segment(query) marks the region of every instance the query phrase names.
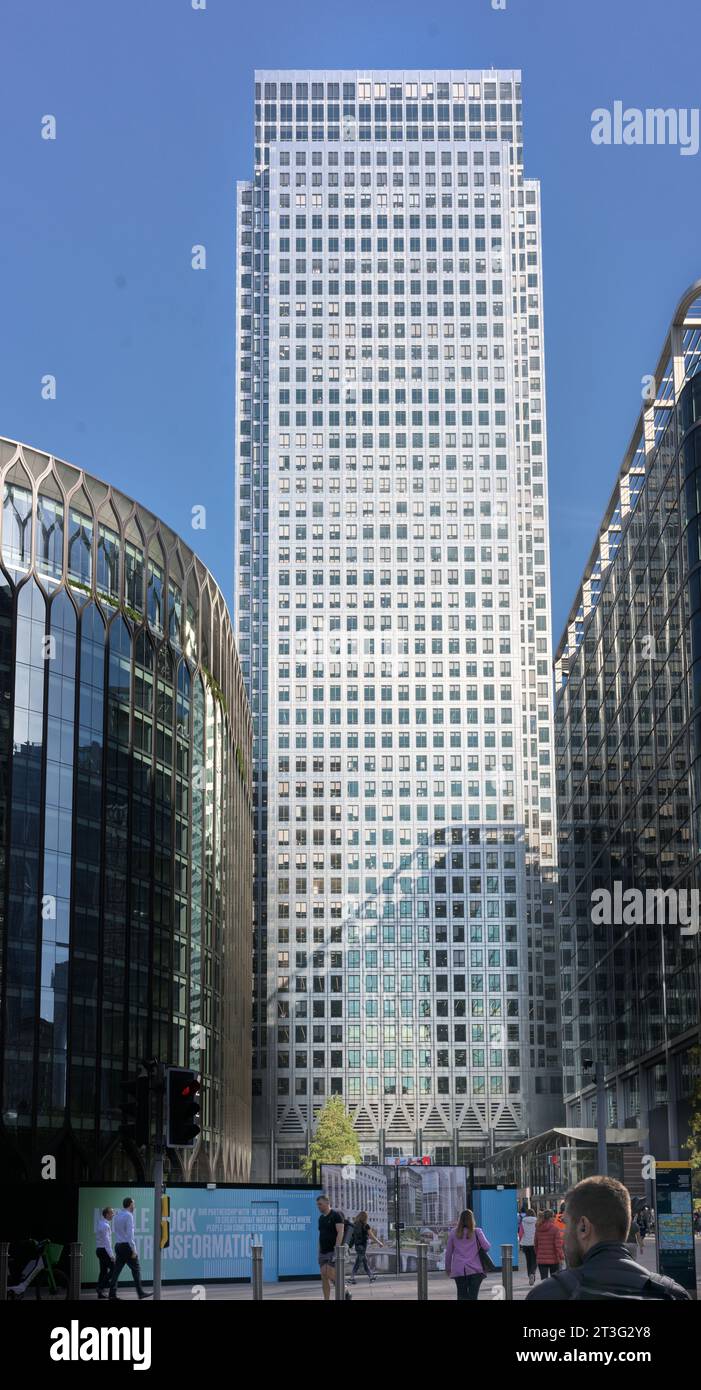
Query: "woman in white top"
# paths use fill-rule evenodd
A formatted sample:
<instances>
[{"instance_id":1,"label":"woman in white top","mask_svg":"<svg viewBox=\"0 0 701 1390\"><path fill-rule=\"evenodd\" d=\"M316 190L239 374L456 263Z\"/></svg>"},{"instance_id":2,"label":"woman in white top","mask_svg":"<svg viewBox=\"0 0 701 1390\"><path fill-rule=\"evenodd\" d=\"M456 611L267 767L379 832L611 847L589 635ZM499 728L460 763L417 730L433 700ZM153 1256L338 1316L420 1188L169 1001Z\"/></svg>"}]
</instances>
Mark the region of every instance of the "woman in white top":
<instances>
[{"instance_id":1,"label":"woman in white top","mask_svg":"<svg viewBox=\"0 0 701 1390\"><path fill-rule=\"evenodd\" d=\"M535 1281L536 1260L535 1245L535 1231L537 1220L536 1214L532 1208L528 1208L526 1212L521 1215L519 1226L519 1239L521 1247L525 1254L529 1285L533 1285Z\"/></svg>"}]
</instances>

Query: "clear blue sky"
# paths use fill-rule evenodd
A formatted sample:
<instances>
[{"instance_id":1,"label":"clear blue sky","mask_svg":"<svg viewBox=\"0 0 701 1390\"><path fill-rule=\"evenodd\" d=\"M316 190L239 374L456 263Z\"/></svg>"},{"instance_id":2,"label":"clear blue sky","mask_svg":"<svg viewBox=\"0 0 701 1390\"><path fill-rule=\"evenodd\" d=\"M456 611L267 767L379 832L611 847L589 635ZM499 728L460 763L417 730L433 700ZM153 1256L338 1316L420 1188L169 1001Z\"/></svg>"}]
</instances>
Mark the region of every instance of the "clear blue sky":
<instances>
[{"instance_id":1,"label":"clear blue sky","mask_svg":"<svg viewBox=\"0 0 701 1390\"><path fill-rule=\"evenodd\" d=\"M445 0L438 6L395 0L239 4L236 0L208 0L205 11L194 11L189 0L17 0L2 6L0 105L0 433L45 449L123 487L190 539L230 597L233 556L232 492L235 180L251 174L254 67L521 67L524 76L525 172L542 182L554 630L558 639L640 405L640 377L654 366L672 312L687 283L701 275L701 159L660 147L594 147L590 138L592 109L621 100L626 107L691 107L700 101L701 5L693 0L508 0L505 11L492 9L491 0ZM207 530L190 531L191 507L199 503L208 508ZM207 246L207 272L189 268L193 243ZM41 118L56 116L57 141L40 139ZM57 377L57 400L41 400L41 377Z\"/></svg>"}]
</instances>

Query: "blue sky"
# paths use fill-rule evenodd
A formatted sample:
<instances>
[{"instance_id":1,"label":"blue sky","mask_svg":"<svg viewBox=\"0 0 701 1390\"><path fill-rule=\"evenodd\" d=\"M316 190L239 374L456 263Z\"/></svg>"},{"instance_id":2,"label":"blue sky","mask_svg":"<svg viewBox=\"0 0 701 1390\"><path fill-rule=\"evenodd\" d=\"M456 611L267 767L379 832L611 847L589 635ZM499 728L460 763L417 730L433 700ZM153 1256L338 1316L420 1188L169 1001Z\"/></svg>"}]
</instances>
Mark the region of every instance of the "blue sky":
<instances>
[{"instance_id":1,"label":"blue sky","mask_svg":"<svg viewBox=\"0 0 701 1390\"><path fill-rule=\"evenodd\" d=\"M640 406L641 376L654 367L670 317L686 285L701 275L701 160L669 147L598 147L591 144L591 111L601 106L692 108L699 99L699 0L506 0L506 10L494 10L490 0L445 0L437 7L406 0L356 0L348 6L306 0L250 5L214 0L195 11L187 0L25 0L3 7L0 23L0 307L0 431L83 466L140 499L191 540L230 597L233 565L234 271L235 181L251 173L254 67L519 67L523 70L525 171L542 183L554 634L558 640ZM194 243L207 247L207 270L195 273L189 265ZM207 530L190 531L191 507L207 506ZM48 373L57 379L56 401L42 400L40 380ZM56 116L57 140L41 140L41 119Z\"/></svg>"}]
</instances>

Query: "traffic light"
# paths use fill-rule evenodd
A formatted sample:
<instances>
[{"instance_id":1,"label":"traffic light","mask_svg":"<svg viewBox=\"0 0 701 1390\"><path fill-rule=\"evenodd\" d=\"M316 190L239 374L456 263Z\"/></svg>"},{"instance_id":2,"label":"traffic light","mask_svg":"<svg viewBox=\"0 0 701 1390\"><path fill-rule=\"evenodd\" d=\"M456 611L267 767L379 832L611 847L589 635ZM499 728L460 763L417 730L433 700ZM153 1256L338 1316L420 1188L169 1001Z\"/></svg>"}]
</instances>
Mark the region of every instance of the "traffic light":
<instances>
[{"instance_id":1,"label":"traffic light","mask_svg":"<svg viewBox=\"0 0 701 1390\"><path fill-rule=\"evenodd\" d=\"M200 1132L199 1118L201 1081L198 1073L185 1068L169 1067L167 1078L167 1119L166 1142L168 1147L194 1147L196 1139Z\"/></svg>"},{"instance_id":2,"label":"traffic light","mask_svg":"<svg viewBox=\"0 0 701 1390\"><path fill-rule=\"evenodd\" d=\"M145 1071L129 1081L121 1083L122 1101L122 1133L140 1147L148 1145L150 1136L149 1076Z\"/></svg>"}]
</instances>

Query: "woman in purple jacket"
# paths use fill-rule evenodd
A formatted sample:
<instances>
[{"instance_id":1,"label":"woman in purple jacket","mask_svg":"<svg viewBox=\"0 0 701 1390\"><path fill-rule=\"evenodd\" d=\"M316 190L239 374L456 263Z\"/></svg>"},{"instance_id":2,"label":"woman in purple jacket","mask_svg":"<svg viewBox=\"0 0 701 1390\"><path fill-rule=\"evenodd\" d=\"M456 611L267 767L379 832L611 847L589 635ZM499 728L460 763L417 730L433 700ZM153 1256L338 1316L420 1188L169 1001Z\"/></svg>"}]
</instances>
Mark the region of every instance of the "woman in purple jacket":
<instances>
[{"instance_id":1,"label":"woman in purple jacket","mask_svg":"<svg viewBox=\"0 0 701 1390\"><path fill-rule=\"evenodd\" d=\"M478 1299L480 1284L485 1277L480 1258L479 1249L489 1251L490 1245L481 1228L476 1227L474 1215L470 1209L462 1211L457 1225L449 1234L445 1255L445 1266L446 1274L454 1279L456 1284L458 1301L474 1301Z\"/></svg>"}]
</instances>

